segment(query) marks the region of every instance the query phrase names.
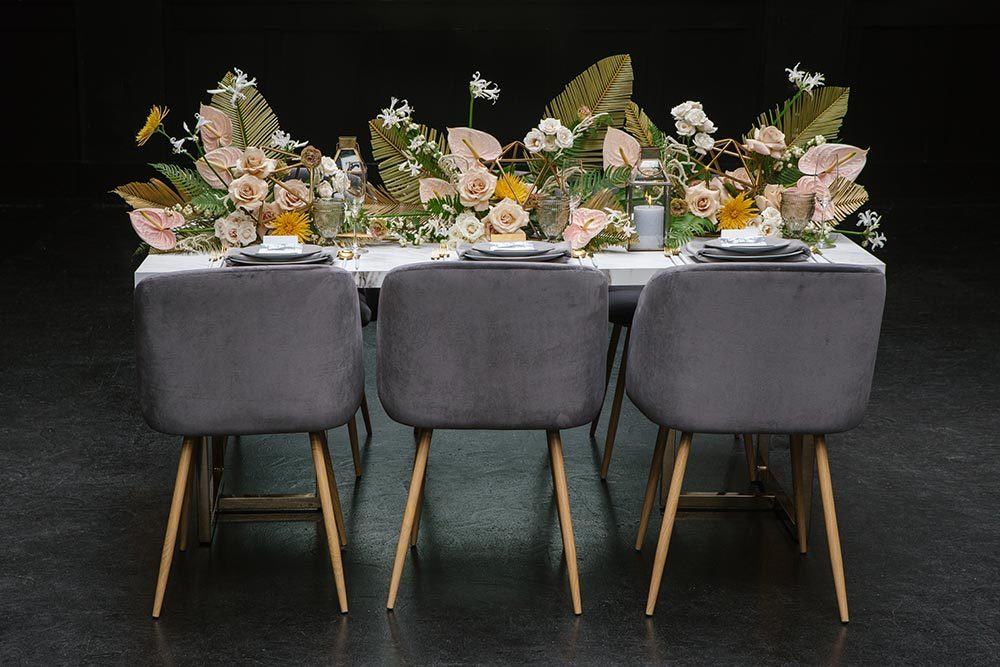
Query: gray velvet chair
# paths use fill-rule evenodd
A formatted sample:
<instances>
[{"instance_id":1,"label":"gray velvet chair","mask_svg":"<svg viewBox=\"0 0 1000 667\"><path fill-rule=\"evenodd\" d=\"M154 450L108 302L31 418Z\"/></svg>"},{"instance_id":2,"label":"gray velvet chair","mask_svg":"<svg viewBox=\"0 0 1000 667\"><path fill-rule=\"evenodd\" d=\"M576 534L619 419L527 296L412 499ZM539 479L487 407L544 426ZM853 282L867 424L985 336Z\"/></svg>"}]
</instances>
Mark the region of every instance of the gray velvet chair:
<instances>
[{"instance_id":1,"label":"gray velvet chair","mask_svg":"<svg viewBox=\"0 0 1000 667\"><path fill-rule=\"evenodd\" d=\"M415 545L430 443L434 429L546 430L549 452L574 612L581 613L578 573L560 430L585 425L595 417L602 399L603 364L600 356L606 338L607 282L600 272L581 266L535 263L474 263L453 262L420 264L395 269L386 276L381 292L377 352L378 391L383 407L393 420L417 428L418 446L392 574L387 607L393 609L409 545Z\"/></svg>"},{"instance_id":2,"label":"gray velvet chair","mask_svg":"<svg viewBox=\"0 0 1000 667\"><path fill-rule=\"evenodd\" d=\"M635 405L660 427L643 508L643 525L648 519L668 426L682 432L657 545L646 611L651 616L656 603L693 433L764 433L792 435L793 476L802 490L801 434L813 434L832 570L841 620L849 620L846 591L825 435L849 430L860 424L869 398L885 297L885 275L872 267L826 264L782 264L717 264L677 267L658 273L644 289L635 315L626 379L627 393ZM800 493L795 493L800 545L804 546L805 507Z\"/></svg>"},{"instance_id":3,"label":"gray velvet chair","mask_svg":"<svg viewBox=\"0 0 1000 667\"><path fill-rule=\"evenodd\" d=\"M343 270L327 266L288 266L216 269L160 275L141 281L134 292L139 402L144 419L155 431L183 437L154 600L153 616L159 618L178 532L187 502L191 463L205 436L222 433L236 435L308 432L326 533L341 611L348 611L340 548L343 520L324 430L346 424L359 408L364 384L358 297L352 277Z\"/></svg>"}]
</instances>

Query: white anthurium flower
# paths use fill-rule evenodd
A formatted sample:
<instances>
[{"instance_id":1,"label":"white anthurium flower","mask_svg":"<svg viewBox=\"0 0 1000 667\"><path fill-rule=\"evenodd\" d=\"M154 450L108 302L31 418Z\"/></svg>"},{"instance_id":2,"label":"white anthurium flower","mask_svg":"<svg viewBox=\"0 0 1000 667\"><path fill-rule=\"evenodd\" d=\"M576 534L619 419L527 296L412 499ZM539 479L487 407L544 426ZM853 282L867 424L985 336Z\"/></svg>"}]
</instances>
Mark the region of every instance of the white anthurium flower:
<instances>
[{"instance_id":1,"label":"white anthurium flower","mask_svg":"<svg viewBox=\"0 0 1000 667\"><path fill-rule=\"evenodd\" d=\"M495 104L499 97L500 89L494 82L480 78L480 72L476 71L469 83L470 94L475 98L488 100Z\"/></svg>"},{"instance_id":2,"label":"white anthurium flower","mask_svg":"<svg viewBox=\"0 0 1000 667\"><path fill-rule=\"evenodd\" d=\"M559 119L553 118L545 118L540 121L538 128L541 132L547 135L555 135L559 128L563 126Z\"/></svg>"}]
</instances>

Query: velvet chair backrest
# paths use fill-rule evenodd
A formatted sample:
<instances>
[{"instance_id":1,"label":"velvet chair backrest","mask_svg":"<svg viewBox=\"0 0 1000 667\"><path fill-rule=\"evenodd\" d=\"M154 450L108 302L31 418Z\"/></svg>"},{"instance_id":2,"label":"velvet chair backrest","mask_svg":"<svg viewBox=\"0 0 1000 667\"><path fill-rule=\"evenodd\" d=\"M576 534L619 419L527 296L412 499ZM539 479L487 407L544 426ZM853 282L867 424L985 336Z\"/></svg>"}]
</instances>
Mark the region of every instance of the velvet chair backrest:
<instances>
[{"instance_id":1,"label":"velvet chair backrest","mask_svg":"<svg viewBox=\"0 0 1000 667\"><path fill-rule=\"evenodd\" d=\"M607 340L607 280L600 272L586 267L544 263L452 262L413 265L392 270L382 283L377 348L377 371L379 395L388 415L398 422L422 428L487 429L564 429L592 421L603 399L605 345Z\"/></svg>"},{"instance_id":2,"label":"velvet chair backrest","mask_svg":"<svg viewBox=\"0 0 1000 667\"><path fill-rule=\"evenodd\" d=\"M364 384L358 293L352 277L344 270L327 266L278 266L229 268L158 275L145 279L137 286L134 299L140 407L148 424L160 432L179 435L253 434L318 431L344 424L359 407Z\"/></svg>"},{"instance_id":3,"label":"velvet chair backrest","mask_svg":"<svg viewBox=\"0 0 1000 667\"><path fill-rule=\"evenodd\" d=\"M694 264L665 270L655 276L642 292L633 323L626 379L627 393L635 405L654 422L683 431L702 433L833 433L851 429L861 421L869 399L885 297L885 275L873 267L803 263Z\"/></svg>"}]
</instances>

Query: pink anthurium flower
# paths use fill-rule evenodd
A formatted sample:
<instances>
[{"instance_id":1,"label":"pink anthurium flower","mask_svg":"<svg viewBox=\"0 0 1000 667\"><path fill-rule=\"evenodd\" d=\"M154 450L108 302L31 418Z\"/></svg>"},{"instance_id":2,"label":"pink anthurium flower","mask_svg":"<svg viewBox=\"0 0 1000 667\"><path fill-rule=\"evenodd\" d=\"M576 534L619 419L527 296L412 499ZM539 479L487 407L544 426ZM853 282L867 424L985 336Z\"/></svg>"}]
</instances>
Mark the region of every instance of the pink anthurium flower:
<instances>
[{"instance_id":1,"label":"pink anthurium flower","mask_svg":"<svg viewBox=\"0 0 1000 667\"><path fill-rule=\"evenodd\" d=\"M448 141L449 149L453 155L474 159L484 162L495 160L500 156L502 149L500 142L490 134L471 128L460 127L458 128L448 128Z\"/></svg>"},{"instance_id":2,"label":"pink anthurium flower","mask_svg":"<svg viewBox=\"0 0 1000 667\"><path fill-rule=\"evenodd\" d=\"M634 168L639 164L641 149L639 142L632 136L621 130L608 127L603 144L603 166L606 170L609 166L616 167L628 166Z\"/></svg>"},{"instance_id":3,"label":"pink anthurium flower","mask_svg":"<svg viewBox=\"0 0 1000 667\"><path fill-rule=\"evenodd\" d=\"M177 240L176 235L172 230L184 224L185 220L182 214L176 211L154 208L138 208L129 213L130 221L139 238L157 250L172 250L176 246Z\"/></svg>"}]
</instances>

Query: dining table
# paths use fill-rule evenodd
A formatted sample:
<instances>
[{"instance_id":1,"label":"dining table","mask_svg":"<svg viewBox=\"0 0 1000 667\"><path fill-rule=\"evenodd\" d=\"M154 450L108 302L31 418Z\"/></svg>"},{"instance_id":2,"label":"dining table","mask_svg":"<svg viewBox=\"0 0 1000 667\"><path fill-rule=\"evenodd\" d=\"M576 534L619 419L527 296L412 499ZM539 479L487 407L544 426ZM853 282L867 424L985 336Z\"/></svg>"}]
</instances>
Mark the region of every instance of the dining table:
<instances>
[{"instance_id":1,"label":"dining table","mask_svg":"<svg viewBox=\"0 0 1000 667\"><path fill-rule=\"evenodd\" d=\"M612 286L644 286L658 271L674 266L698 263L686 247L675 254L666 254L662 251L630 251L623 249L609 249L584 258L567 260L591 267L604 273ZM334 265L351 272L360 288L379 288L388 272L395 268L417 263L431 261L440 251L439 245L403 246L385 243L363 247L364 252L352 259L336 259L339 248L334 246L323 247L324 251L334 255ZM181 271L224 267L225 263L222 258L205 253L150 253L142 262L133 275L135 285L150 276ZM884 272L886 264L844 234L834 234L834 247L818 250L809 257L808 262L875 266ZM453 251L448 259L458 259Z\"/></svg>"}]
</instances>

